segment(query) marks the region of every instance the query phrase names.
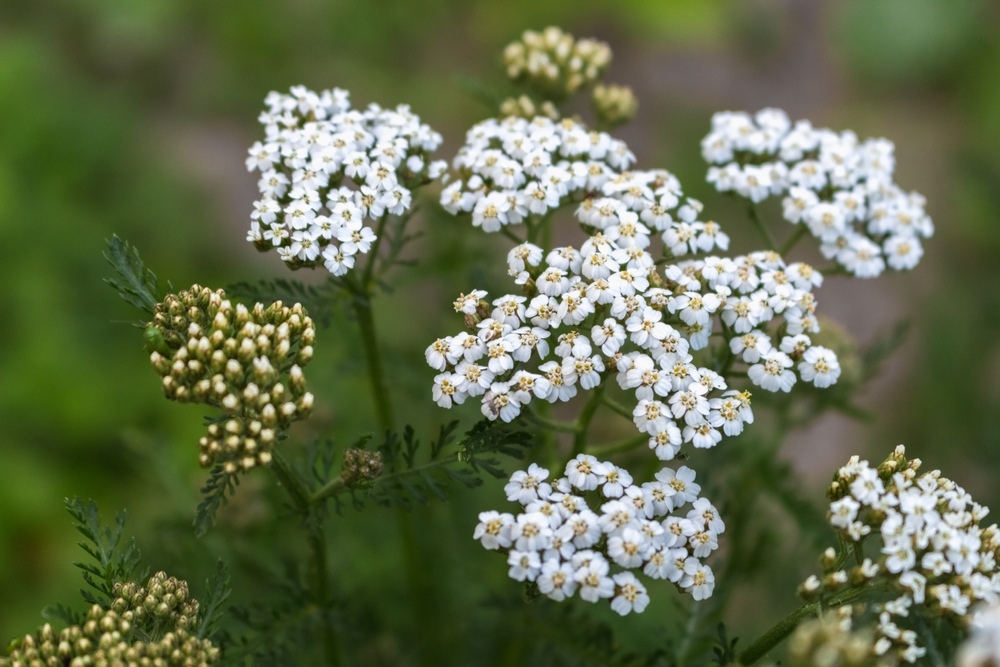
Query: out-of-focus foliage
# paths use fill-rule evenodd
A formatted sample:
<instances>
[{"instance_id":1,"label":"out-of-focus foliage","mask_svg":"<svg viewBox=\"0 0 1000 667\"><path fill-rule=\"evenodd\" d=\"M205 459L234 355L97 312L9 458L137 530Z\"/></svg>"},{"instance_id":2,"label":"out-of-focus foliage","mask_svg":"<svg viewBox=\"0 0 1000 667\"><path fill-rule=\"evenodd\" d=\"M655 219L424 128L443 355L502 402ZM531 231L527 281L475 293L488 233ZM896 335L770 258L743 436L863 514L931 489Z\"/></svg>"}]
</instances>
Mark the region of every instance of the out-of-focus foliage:
<instances>
[{"instance_id":1,"label":"out-of-focus foliage","mask_svg":"<svg viewBox=\"0 0 1000 667\"><path fill-rule=\"evenodd\" d=\"M789 440L785 453L815 481L833 471L809 467L864 452L867 442L904 442L931 467L943 466L985 504L1000 505L995 476L1000 457L1000 274L1000 83L1000 7L988 0L855 0L843 3L694 0L430 2L172 2L168 0L37 0L0 4L0 330L0 566L0 637L33 631L42 605L75 589L74 538L61 507L64 495L94 496L102 507L129 507L130 523L153 566L197 582L205 579L219 556L233 563L234 602L263 604L296 573L277 573L253 552L260 539L288 545L288 557L298 557L293 524L270 521L282 499L261 478L247 477L207 538L191 542L191 521L205 475L194 466L200 411L164 402L130 309L105 285L104 239L116 234L133 242L163 283L223 285L289 277L274 256L257 256L243 238L255 190L242 158L258 132L255 120L266 92L296 84L349 88L356 103L408 104L445 137L444 158L458 146L465 128L492 112L460 87L457 76L468 75L492 89L504 87L498 51L523 30L552 24L607 41L615 51L610 78L632 86L641 104L637 123L621 134L637 148L641 165L669 167L723 224L733 205L709 194L697 148L713 110L784 105L796 116L895 140L902 184L925 193L939 232L917 272L889 278L872 290L857 284L819 292L825 310L866 343L906 317L914 332L863 407L878 416L868 432L843 426ZM353 647L363 664L418 662L448 645L458 664L484 654L513 662L552 649L506 646L503 608L519 595L470 538L476 515L500 489L489 485L411 514L345 512L329 542L345 636L367 638ZM396 290L380 303L375 317L407 323L386 329L395 401L426 405L422 434L457 416L433 408L420 350L455 321L445 307L460 289L506 284L487 259L497 254L480 238L454 232L457 222L427 206L418 266L391 280ZM333 308L313 363L334 369L337 382L316 383L317 415L291 441L331 436L345 447L373 423L354 329L345 312ZM750 618L726 618L732 635L748 636L794 605L793 587L807 568L775 534L795 531L787 517L760 528L758 557L788 564L769 581L736 581L737 608L760 610ZM670 656L710 653L714 636L685 637L677 602L660 601L639 621L618 625L618 641L637 650L669 649ZM748 499L758 492L751 480L736 480ZM783 492L784 470L767 469ZM809 498L821 506L821 480ZM355 609L348 601L364 598L373 605ZM536 617L554 618L542 601ZM475 406L457 414L473 423ZM473 258L460 271L452 257ZM732 447L762 445L745 438ZM753 238L735 231L734 244ZM404 553L413 571L400 571ZM420 619L447 619L424 627Z\"/></svg>"}]
</instances>

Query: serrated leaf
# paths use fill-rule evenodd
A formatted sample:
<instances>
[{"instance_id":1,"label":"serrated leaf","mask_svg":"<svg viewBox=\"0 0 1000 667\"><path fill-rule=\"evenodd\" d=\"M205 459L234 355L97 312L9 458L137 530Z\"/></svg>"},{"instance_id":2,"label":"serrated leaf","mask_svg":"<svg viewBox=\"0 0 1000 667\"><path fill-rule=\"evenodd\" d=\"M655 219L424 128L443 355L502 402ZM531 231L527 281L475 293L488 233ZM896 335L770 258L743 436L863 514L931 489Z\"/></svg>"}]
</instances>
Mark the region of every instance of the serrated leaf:
<instances>
[{"instance_id":1,"label":"serrated leaf","mask_svg":"<svg viewBox=\"0 0 1000 667\"><path fill-rule=\"evenodd\" d=\"M108 248L104 253L104 257L112 266L116 275L110 278L106 278L105 282L115 289L122 298L131 305L149 315L153 314L156 304L162 301L156 276L150 269L145 266L136 248L115 235L107 241Z\"/></svg>"}]
</instances>

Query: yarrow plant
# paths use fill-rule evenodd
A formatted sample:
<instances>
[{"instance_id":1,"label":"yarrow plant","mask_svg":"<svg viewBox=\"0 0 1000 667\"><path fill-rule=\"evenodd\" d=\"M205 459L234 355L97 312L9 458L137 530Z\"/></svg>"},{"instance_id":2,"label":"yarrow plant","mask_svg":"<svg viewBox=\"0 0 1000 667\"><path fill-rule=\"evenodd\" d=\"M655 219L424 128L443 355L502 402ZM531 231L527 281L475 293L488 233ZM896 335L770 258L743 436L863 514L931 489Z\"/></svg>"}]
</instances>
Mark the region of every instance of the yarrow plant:
<instances>
[{"instance_id":1,"label":"yarrow plant","mask_svg":"<svg viewBox=\"0 0 1000 667\"><path fill-rule=\"evenodd\" d=\"M693 199L670 170L641 167L629 146L609 131L637 113L632 90L603 80L612 58L609 45L552 28L527 32L503 51L508 87L495 96L487 118L472 125L450 163L433 158L443 139L407 106L353 108L346 90L272 92L260 117L265 137L251 146L245 166L260 175L247 239L292 270L319 269L318 282L282 278L163 292L135 248L115 237L108 243L114 289L142 313L148 357L167 399L210 406L197 460L211 470L195 520L196 535L207 533L243 478L274 479L254 485L245 514L274 520L270 530L249 530L228 553L253 591L224 614L228 589L220 574L200 608L179 579L136 574L137 552L117 549L121 528L103 530L93 507L68 504L94 563L83 565L87 611L55 607L66 628L46 626L14 643L0 664L416 664L470 660L450 647L435 620L460 612L471 636L511 649L494 660L506 664L578 664L581 654L607 664L709 665L754 665L788 637L787 665L834 665L998 664L996 609L1000 599L998 528L981 526L987 510L937 471L923 473L901 446L876 468L854 455L833 479L825 521L775 454L783 436L829 408L860 414L850 398L899 340L882 341L861 352L846 332L819 320L817 292L831 275L866 277L916 266L934 229L921 196L895 185L893 144L820 129L774 110L717 113L701 146L713 187L749 200L749 221L712 219L713 202ZM777 560L773 527L791 519L813 538L817 527L834 530L839 545L820 554L821 572L801 584L804 605L738 650L723 621L733 589ZM408 242L425 230L448 236L484 233L501 247L447 289L462 323L457 331L433 310L434 299L423 293L410 331L406 307L391 311L397 339L387 364L374 305L410 261ZM417 527L424 513L352 525L346 511L391 506L407 510L481 485L513 505L468 494L455 504L462 541L446 544L441 531ZM645 615L664 639L646 655L619 651L614 628L580 601L605 601L630 624L649 607L681 611ZM306 387L306 366L311 378L334 372L354 421L372 420L368 428L350 434ZM347 580L375 572L374 534L399 528L400 550L377 547L393 573L377 583ZM341 366L312 362L317 350L357 325ZM776 238L756 203L782 197L782 216L796 227ZM812 234L828 266L812 266L794 257L798 242ZM387 641L388 626L412 602L411 638ZM439 214L408 228L425 185ZM749 223L761 234L761 246L734 249L737 225ZM415 367L422 369L423 396L405 396L406 416L395 410ZM215 549L244 525L234 520L198 553ZM480 562L493 571L473 586L458 579ZM365 543L365 568L352 567L350 544ZM277 488L287 497L274 513L259 510ZM368 375L370 407L357 391L356 368ZM467 269L465 254L451 254L439 263ZM575 111L585 93L594 112L590 119ZM495 658L477 645L476 664Z\"/></svg>"}]
</instances>

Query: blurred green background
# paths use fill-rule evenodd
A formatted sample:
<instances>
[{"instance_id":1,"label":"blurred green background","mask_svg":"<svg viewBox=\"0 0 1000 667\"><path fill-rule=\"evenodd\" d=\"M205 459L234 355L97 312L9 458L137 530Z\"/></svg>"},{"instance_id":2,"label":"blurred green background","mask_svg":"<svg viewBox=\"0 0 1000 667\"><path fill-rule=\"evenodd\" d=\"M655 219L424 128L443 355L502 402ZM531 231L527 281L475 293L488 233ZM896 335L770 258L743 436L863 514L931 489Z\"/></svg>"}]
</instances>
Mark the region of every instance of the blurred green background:
<instances>
[{"instance_id":1,"label":"blurred green background","mask_svg":"<svg viewBox=\"0 0 1000 667\"><path fill-rule=\"evenodd\" d=\"M901 441L929 467L940 467L986 504L1000 506L1000 224L1000 5L990 0L683 0L555 1L392 0L179 2L168 0L37 0L0 3L0 469L0 641L37 627L44 603L76 600L75 537L61 503L64 496L94 497L107 515L124 506L151 565L198 582L216 554L241 561L252 572L254 540L272 539L266 476L249 476L220 529L197 543L187 530L204 474L193 463L202 410L164 402L128 306L101 282L110 271L101 256L104 239L115 233L133 242L162 280L218 286L283 273L276 255L257 255L244 238L256 181L242 166L246 149L261 133L256 121L265 93L294 85L349 88L354 103L408 104L446 138L441 157L453 156L468 126L492 113L462 89L460 77L469 75L492 89L504 86L499 50L526 29L552 25L609 42L615 53L608 80L633 86L641 105L637 121L618 132L638 154L640 166L670 168L734 238L735 251L755 249L740 210L710 192L698 148L713 111L777 106L814 124L892 139L897 144L897 183L925 194L938 231L916 271L867 282L831 278L819 293L820 309L865 345L904 319L912 323L908 340L858 402L878 417L866 425L833 415L789 438L782 450L818 507L828 475L854 452L880 459ZM490 249L460 223L431 215L419 266L395 280L399 290L382 302L377 316L388 332L395 400L426 430L451 417L429 402L431 371L422 364L426 343L461 326L447 308L453 295L484 284L504 285ZM498 558L468 545L476 512L503 504L495 489L464 494L450 504L415 513L409 524L423 553L426 579L400 598L412 606L372 619L371 662L393 663L414 631L413 610L460 614L486 595L510 593ZM321 432L347 444L373 424L351 324L342 318L322 334L312 370L320 410L302 435ZM332 532L334 568L350 592L391 599L405 585L399 572L395 513L346 514ZM790 573L741 583L735 609L768 608L775 613L726 619L750 634L795 605L793 586L813 565L795 560L789 543ZM461 623L441 630L472 652Z\"/></svg>"}]
</instances>

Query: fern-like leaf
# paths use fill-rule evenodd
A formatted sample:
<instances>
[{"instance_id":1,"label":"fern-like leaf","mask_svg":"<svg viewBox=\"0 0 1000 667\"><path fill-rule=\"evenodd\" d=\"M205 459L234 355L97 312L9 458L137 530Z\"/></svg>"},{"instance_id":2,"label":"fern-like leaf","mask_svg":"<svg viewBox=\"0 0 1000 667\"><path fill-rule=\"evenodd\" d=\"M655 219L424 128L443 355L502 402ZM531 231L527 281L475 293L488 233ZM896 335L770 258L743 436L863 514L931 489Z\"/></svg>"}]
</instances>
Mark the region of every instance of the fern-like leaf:
<instances>
[{"instance_id":1,"label":"fern-like leaf","mask_svg":"<svg viewBox=\"0 0 1000 667\"><path fill-rule=\"evenodd\" d=\"M482 472L500 478L507 475L494 455L500 454L514 458L522 458L524 448L530 445L530 434L513 430L504 425L484 420L471 429L449 455L444 453L454 444L458 422L452 422L441 427L437 437L427 449L429 457L422 462L418 460L422 445L408 425L401 435L389 433L379 449L385 466L383 474L362 489L350 489L354 507L361 510L368 502L384 506L397 505L408 509L418 504L425 504L434 499L447 501L449 488L457 484L472 489L482 484Z\"/></svg>"},{"instance_id":2,"label":"fern-like leaf","mask_svg":"<svg viewBox=\"0 0 1000 667\"><path fill-rule=\"evenodd\" d=\"M145 266L136 247L114 235L107 243L108 248L104 256L114 269L116 275L105 279L106 283L116 290L121 298L136 308L151 316L156 305L161 299L156 275Z\"/></svg>"},{"instance_id":3,"label":"fern-like leaf","mask_svg":"<svg viewBox=\"0 0 1000 667\"><path fill-rule=\"evenodd\" d=\"M232 590L229 572L223 561L219 560L211 579L207 581L207 591L200 601L200 617L196 635L200 640L215 634L224 612L223 606L231 594Z\"/></svg>"},{"instance_id":4,"label":"fern-like leaf","mask_svg":"<svg viewBox=\"0 0 1000 667\"><path fill-rule=\"evenodd\" d=\"M283 278L262 279L254 283L240 282L224 288L229 295L259 302L268 303L280 300L287 304L300 303L313 319L325 327L329 325L331 316L335 306L345 299L345 292L340 279L331 276L323 283L316 285L306 284L300 281Z\"/></svg>"},{"instance_id":5,"label":"fern-like leaf","mask_svg":"<svg viewBox=\"0 0 1000 667\"><path fill-rule=\"evenodd\" d=\"M80 625L84 623L86 616L83 612L72 610L69 606L62 603L55 603L44 607L42 611L42 616L47 620L56 620L67 626Z\"/></svg>"},{"instance_id":6,"label":"fern-like leaf","mask_svg":"<svg viewBox=\"0 0 1000 667\"><path fill-rule=\"evenodd\" d=\"M115 582L134 580L142 556L133 539L128 541L123 549L119 549L125 520L125 511L116 514L115 526L111 528L102 526L96 503L92 500L86 503L78 498L64 500L66 508L74 520L76 528L86 540L77 544L96 562L77 562L73 565L82 571L84 581L97 594L85 588L80 591L87 603L107 606L110 602Z\"/></svg>"},{"instance_id":7,"label":"fern-like leaf","mask_svg":"<svg viewBox=\"0 0 1000 667\"><path fill-rule=\"evenodd\" d=\"M216 512L228 503L228 499L234 494L239 482L238 474L225 472L222 465L217 465L211 470L209 479L201 489L203 497L197 508L194 523L195 532L198 537L202 536L214 525Z\"/></svg>"}]
</instances>

